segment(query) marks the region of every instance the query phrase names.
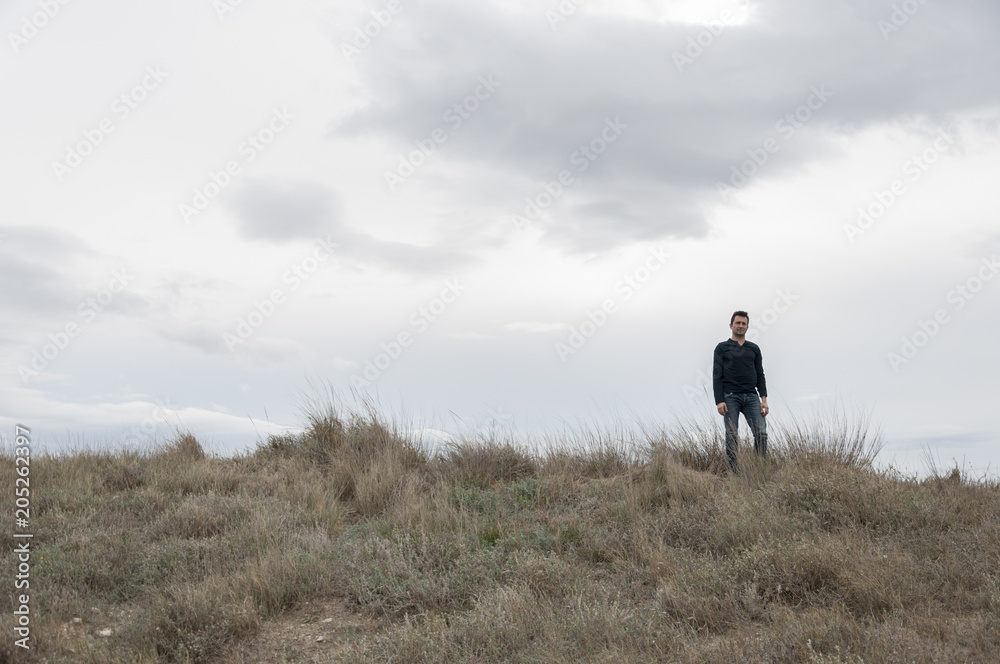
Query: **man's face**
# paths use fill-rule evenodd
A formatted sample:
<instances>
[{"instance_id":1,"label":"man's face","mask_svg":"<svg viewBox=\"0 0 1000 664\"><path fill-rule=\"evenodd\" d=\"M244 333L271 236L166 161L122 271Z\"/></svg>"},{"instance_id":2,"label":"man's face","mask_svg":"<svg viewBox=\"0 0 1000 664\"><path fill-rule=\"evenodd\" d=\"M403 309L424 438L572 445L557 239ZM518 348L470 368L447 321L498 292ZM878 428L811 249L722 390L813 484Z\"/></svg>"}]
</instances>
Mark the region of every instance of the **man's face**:
<instances>
[{"instance_id":1,"label":"man's face","mask_svg":"<svg viewBox=\"0 0 1000 664\"><path fill-rule=\"evenodd\" d=\"M730 326L730 327L736 337L744 337L748 327L748 319L741 316L736 316Z\"/></svg>"}]
</instances>

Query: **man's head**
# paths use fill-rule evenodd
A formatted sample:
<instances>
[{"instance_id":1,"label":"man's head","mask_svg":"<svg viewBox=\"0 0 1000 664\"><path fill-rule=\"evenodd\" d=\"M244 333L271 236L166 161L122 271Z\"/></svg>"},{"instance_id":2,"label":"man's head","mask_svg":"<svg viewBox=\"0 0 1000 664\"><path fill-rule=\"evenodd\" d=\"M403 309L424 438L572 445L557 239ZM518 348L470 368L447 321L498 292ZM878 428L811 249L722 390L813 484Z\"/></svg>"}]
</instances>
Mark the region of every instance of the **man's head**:
<instances>
[{"instance_id":1,"label":"man's head","mask_svg":"<svg viewBox=\"0 0 1000 664\"><path fill-rule=\"evenodd\" d=\"M744 337L749 324L749 318L747 312L743 311L735 311L731 317L730 329L731 329L735 337Z\"/></svg>"}]
</instances>

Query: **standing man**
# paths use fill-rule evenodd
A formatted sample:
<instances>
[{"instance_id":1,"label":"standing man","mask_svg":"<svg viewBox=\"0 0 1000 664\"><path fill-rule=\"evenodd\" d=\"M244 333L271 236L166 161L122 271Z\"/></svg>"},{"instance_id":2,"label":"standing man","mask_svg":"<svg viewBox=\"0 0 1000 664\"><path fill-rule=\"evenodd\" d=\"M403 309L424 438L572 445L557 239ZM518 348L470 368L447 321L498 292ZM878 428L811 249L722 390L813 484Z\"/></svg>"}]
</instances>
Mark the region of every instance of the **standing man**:
<instances>
[{"instance_id":1,"label":"standing man","mask_svg":"<svg viewBox=\"0 0 1000 664\"><path fill-rule=\"evenodd\" d=\"M755 453L763 457L767 455L767 438L765 417L769 412L765 379L760 348L756 344L745 339L750 317L745 311L735 311L731 318L730 328L732 332L731 338L717 345L714 352L713 377L713 390L718 412L725 419L725 442L728 465L733 473L736 469L736 460L738 416L742 412L753 434Z\"/></svg>"}]
</instances>

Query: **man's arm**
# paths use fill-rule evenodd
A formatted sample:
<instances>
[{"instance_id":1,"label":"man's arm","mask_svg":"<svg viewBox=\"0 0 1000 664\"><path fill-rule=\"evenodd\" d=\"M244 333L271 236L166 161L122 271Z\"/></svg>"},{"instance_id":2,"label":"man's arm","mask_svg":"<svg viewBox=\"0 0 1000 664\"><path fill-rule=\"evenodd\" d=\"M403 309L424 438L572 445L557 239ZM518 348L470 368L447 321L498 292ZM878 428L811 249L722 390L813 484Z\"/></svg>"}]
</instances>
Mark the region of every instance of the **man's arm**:
<instances>
[{"instance_id":1,"label":"man's arm","mask_svg":"<svg viewBox=\"0 0 1000 664\"><path fill-rule=\"evenodd\" d=\"M722 381L723 367L722 350L721 344L716 346L714 353L713 366L713 391L715 402L720 413L725 415L726 406L724 402Z\"/></svg>"},{"instance_id":2,"label":"man's arm","mask_svg":"<svg viewBox=\"0 0 1000 664\"><path fill-rule=\"evenodd\" d=\"M762 365L762 354L758 345L755 357L755 370L757 377L757 382L756 387L761 399L761 413L766 416L769 412L769 408L767 402L767 392L764 372Z\"/></svg>"}]
</instances>

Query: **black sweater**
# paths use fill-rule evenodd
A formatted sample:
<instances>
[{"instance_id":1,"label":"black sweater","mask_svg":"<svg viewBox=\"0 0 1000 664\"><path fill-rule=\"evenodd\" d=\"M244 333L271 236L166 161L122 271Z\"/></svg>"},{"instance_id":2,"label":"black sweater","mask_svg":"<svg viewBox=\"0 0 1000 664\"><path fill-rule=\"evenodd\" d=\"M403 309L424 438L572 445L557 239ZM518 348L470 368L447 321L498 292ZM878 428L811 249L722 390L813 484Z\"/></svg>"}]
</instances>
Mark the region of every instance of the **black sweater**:
<instances>
[{"instance_id":1,"label":"black sweater","mask_svg":"<svg viewBox=\"0 0 1000 664\"><path fill-rule=\"evenodd\" d=\"M760 349L754 342L746 341L742 346L731 338L718 344L714 352L713 377L713 390L716 405L724 401L724 393L752 393L756 389L761 397L767 397L765 378L762 366L762 358Z\"/></svg>"}]
</instances>

